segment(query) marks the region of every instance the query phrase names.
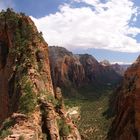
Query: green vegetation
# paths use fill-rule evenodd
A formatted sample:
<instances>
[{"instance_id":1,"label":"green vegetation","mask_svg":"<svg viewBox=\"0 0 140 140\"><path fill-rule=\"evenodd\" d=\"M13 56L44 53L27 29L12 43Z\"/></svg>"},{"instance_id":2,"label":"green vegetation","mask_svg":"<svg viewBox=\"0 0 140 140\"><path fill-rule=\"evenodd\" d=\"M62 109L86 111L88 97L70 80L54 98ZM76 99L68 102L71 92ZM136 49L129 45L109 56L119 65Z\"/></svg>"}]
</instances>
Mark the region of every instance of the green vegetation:
<instances>
[{"instance_id":1,"label":"green vegetation","mask_svg":"<svg viewBox=\"0 0 140 140\"><path fill-rule=\"evenodd\" d=\"M18 19L20 20L18 21L22 23L22 25L21 29L17 28L16 27L14 39L15 45L15 47L10 50L11 53L15 55L15 54L19 56L21 53L26 52L26 56L29 52L28 47L27 47L29 43L29 40L31 40L32 32L31 26L26 24L23 20L22 22L22 19Z\"/></svg>"},{"instance_id":2,"label":"green vegetation","mask_svg":"<svg viewBox=\"0 0 140 140\"><path fill-rule=\"evenodd\" d=\"M112 121L111 119L107 119L106 116L103 115L106 110L108 109L109 99L110 96L112 92L112 90L107 88L103 89L103 87L99 89L102 89L97 91L93 93L93 96L91 96L92 94L88 91L93 91L88 87L84 89L83 90L82 92L88 95L88 97L81 99L67 99L65 100L65 104L70 107L78 106L80 109L81 118L79 122L77 122L77 125L79 129L82 136L83 136L83 140L105 140L109 128ZM103 95L102 96L96 95L101 92L102 90Z\"/></svg>"},{"instance_id":3,"label":"green vegetation","mask_svg":"<svg viewBox=\"0 0 140 140\"><path fill-rule=\"evenodd\" d=\"M68 136L70 134L71 130L70 126L66 124L64 124L62 128L60 130L60 135L63 136Z\"/></svg>"},{"instance_id":4,"label":"green vegetation","mask_svg":"<svg viewBox=\"0 0 140 140\"><path fill-rule=\"evenodd\" d=\"M113 88L114 87L110 85L109 87L107 84L100 84L100 87L98 84L94 84L93 86L93 84L89 84L89 85L79 88L78 91L84 98L85 99L91 100L89 99L94 100L95 100L99 99L102 95L105 96L103 95L108 95L108 94Z\"/></svg>"},{"instance_id":5,"label":"green vegetation","mask_svg":"<svg viewBox=\"0 0 140 140\"><path fill-rule=\"evenodd\" d=\"M57 99L50 93L47 93L49 92L45 89L46 90L41 91L39 95L41 97L45 96L45 100L46 100L53 104L56 109L60 107L62 105L62 101Z\"/></svg>"},{"instance_id":6,"label":"green vegetation","mask_svg":"<svg viewBox=\"0 0 140 140\"><path fill-rule=\"evenodd\" d=\"M59 129L60 136L68 136L69 135L71 131L71 127L67 124L66 125L65 120L61 119L58 119L57 122Z\"/></svg>"},{"instance_id":7,"label":"green vegetation","mask_svg":"<svg viewBox=\"0 0 140 140\"><path fill-rule=\"evenodd\" d=\"M18 56L20 56L21 52L23 55L25 52L28 53L28 47L26 47L30 44L29 43L33 38L33 30L32 25L31 25L25 20L25 16L26 17L24 13L23 13L20 15L14 12L13 9L8 8L6 12L4 11L0 13L0 17L4 19L6 19L6 21L8 24L8 28L12 29L14 33L13 40L14 38L13 43L14 41L14 47L11 47L9 51L12 54Z\"/></svg>"},{"instance_id":8,"label":"green vegetation","mask_svg":"<svg viewBox=\"0 0 140 140\"><path fill-rule=\"evenodd\" d=\"M14 125L15 124L14 120L8 119L7 119L3 122L2 127L2 129L6 130L7 129Z\"/></svg>"},{"instance_id":9,"label":"green vegetation","mask_svg":"<svg viewBox=\"0 0 140 140\"><path fill-rule=\"evenodd\" d=\"M23 88L23 92L24 92L20 98L19 109L20 112L26 114L33 112L37 104L37 98L32 89L33 88L30 82L28 82L24 85L23 83L24 87Z\"/></svg>"},{"instance_id":10,"label":"green vegetation","mask_svg":"<svg viewBox=\"0 0 140 140\"><path fill-rule=\"evenodd\" d=\"M24 44L26 39L24 38L26 37L21 35L21 30L26 30L27 32L27 29L26 28L22 29L19 29L19 28L21 24L22 23L23 23L22 19L19 15L19 14L16 13L12 10L14 9L8 8L7 11L5 11L3 10L0 14L0 18L4 20L2 21L5 21L5 19L8 26L5 27L8 28L12 30L14 34L13 39L15 40L13 40L15 47L11 47L9 51L10 52L19 54L19 49L24 47L24 45L22 44ZM26 26L28 26L27 23ZM25 35L28 36L28 34Z\"/></svg>"},{"instance_id":11,"label":"green vegetation","mask_svg":"<svg viewBox=\"0 0 140 140\"><path fill-rule=\"evenodd\" d=\"M55 96L49 95L47 96L46 97L47 101L51 102L54 106L55 106L59 105L59 101L58 100L53 97Z\"/></svg>"},{"instance_id":12,"label":"green vegetation","mask_svg":"<svg viewBox=\"0 0 140 140\"><path fill-rule=\"evenodd\" d=\"M105 94L109 91L113 89L115 85L112 84L112 85L97 83L91 83L93 84L89 84L82 87L76 88L74 87L76 86L72 85L67 87L62 87L62 92L64 97L67 98L76 99L74 98L79 99L86 99L91 100L89 99L96 100L101 97L101 96Z\"/></svg>"},{"instance_id":13,"label":"green vegetation","mask_svg":"<svg viewBox=\"0 0 140 140\"><path fill-rule=\"evenodd\" d=\"M3 122L2 127L0 131L0 139L3 139L9 135L10 135L13 133L8 129L15 124L14 120L8 119L7 119Z\"/></svg>"},{"instance_id":14,"label":"green vegetation","mask_svg":"<svg viewBox=\"0 0 140 140\"><path fill-rule=\"evenodd\" d=\"M10 130L3 130L1 131L0 132L0 139L2 140L8 136L13 134L12 133Z\"/></svg>"}]
</instances>

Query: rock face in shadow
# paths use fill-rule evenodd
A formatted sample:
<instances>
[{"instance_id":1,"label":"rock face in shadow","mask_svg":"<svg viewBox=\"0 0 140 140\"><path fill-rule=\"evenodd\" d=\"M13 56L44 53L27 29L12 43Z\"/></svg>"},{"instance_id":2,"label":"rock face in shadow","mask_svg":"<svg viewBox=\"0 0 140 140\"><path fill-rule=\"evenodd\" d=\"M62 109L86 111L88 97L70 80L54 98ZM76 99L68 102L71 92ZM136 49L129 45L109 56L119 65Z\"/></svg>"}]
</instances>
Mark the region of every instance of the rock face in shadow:
<instances>
[{"instance_id":1,"label":"rock face in shadow","mask_svg":"<svg viewBox=\"0 0 140 140\"><path fill-rule=\"evenodd\" d=\"M110 64L110 62L108 60L104 60L100 62L101 65L105 67L109 67L113 69L117 74L118 72L118 74L123 76L125 72L130 65L128 64L120 64L116 63L114 64Z\"/></svg>"},{"instance_id":2,"label":"rock face in shadow","mask_svg":"<svg viewBox=\"0 0 140 140\"><path fill-rule=\"evenodd\" d=\"M51 67L51 71L54 85L58 86L62 86L62 85L66 86L71 85L73 84L77 86L82 85L85 78L85 72L83 67L81 63L80 62L78 57L73 55L72 53L68 51L64 48L60 47L49 47L49 55Z\"/></svg>"},{"instance_id":3,"label":"rock face in shadow","mask_svg":"<svg viewBox=\"0 0 140 140\"><path fill-rule=\"evenodd\" d=\"M112 124L112 126L108 135L108 138L111 140L139 140L140 138L140 57L138 57L138 58L125 73L123 82L122 82L121 86L117 89L116 93L116 97L114 100L113 105L113 110L115 113L115 118Z\"/></svg>"},{"instance_id":4,"label":"rock face in shadow","mask_svg":"<svg viewBox=\"0 0 140 140\"><path fill-rule=\"evenodd\" d=\"M105 67L98 62L94 57L88 54L83 54L75 55L70 52L64 48L62 47L58 47L52 46L50 47L49 48L49 57L51 65L51 70L52 78L54 86L58 86L64 88L70 94L74 94L74 90L70 91L72 89L77 90L78 88L90 85L94 86L108 85L112 85L117 83L121 80L122 76L115 71L112 67Z\"/></svg>"},{"instance_id":5,"label":"rock face in shadow","mask_svg":"<svg viewBox=\"0 0 140 140\"><path fill-rule=\"evenodd\" d=\"M115 63L117 64L112 64L111 67L119 74L123 76L125 73L125 72L130 65L128 64L121 64L123 65L119 64Z\"/></svg>"},{"instance_id":6,"label":"rock face in shadow","mask_svg":"<svg viewBox=\"0 0 140 140\"><path fill-rule=\"evenodd\" d=\"M20 139L31 140L42 140L46 139L51 140L58 140L62 139L67 140L79 140L81 139L78 131L75 125L73 124L71 119L67 116L66 111L61 94L61 90L57 88L55 92L52 83L48 54L48 45L44 40L41 34L37 30L34 24L30 18L22 13L18 14L9 9L8 8L6 12L2 11L0 14L0 139L9 140L16 140Z\"/></svg>"}]
</instances>

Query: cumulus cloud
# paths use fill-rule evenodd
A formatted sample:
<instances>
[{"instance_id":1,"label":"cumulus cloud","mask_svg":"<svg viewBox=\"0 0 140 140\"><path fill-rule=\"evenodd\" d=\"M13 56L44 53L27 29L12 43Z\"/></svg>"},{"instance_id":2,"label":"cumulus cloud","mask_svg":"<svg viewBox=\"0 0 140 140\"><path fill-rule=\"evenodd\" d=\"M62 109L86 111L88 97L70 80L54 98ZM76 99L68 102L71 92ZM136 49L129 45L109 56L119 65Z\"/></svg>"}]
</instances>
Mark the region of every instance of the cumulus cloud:
<instances>
[{"instance_id":1,"label":"cumulus cloud","mask_svg":"<svg viewBox=\"0 0 140 140\"><path fill-rule=\"evenodd\" d=\"M56 45L63 46L67 48L73 50L71 49L84 48L82 49L95 48L106 49L124 52L136 52L140 51L140 45L135 38L140 32L140 28L134 26L130 26L130 22L136 22L138 14L138 7L135 7L133 2L130 0L107 0L105 4L99 1L101 0L73 0L73 2L80 3L85 3L85 6L75 8L69 4L65 4L60 6L60 10L54 14L51 14L41 18L37 19L33 17L32 18L40 31L42 31L47 42L51 45Z\"/></svg>"}]
</instances>

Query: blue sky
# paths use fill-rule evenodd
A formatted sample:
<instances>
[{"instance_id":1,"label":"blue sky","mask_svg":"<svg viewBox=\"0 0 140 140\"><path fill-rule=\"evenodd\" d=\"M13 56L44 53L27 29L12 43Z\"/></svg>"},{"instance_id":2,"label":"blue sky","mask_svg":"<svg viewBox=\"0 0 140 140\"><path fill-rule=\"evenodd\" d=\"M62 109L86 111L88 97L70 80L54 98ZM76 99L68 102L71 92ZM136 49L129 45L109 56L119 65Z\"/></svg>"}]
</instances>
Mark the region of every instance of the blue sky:
<instances>
[{"instance_id":1,"label":"blue sky","mask_svg":"<svg viewBox=\"0 0 140 140\"><path fill-rule=\"evenodd\" d=\"M123 64L130 64L136 60L137 56L139 56L140 53L138 52L135 53L125 52L114 51L102 49L88 49L86 50L75 50L74 52L78 54L80 53L81 54L87 53L93 55L97 60L101 61L106 60L110 60L110 62L114 63L118 62L116 63Z\"/></svg>"},{"instance_id":2,"label":"blue sky","mask_svg":"<svg viewBox=\"0 0 140 140\"><path fill-rule=\"evenodd\" d=\"M15 0L0 0L0 9L6 9L8 6L14 9L18 12L24 12L28 15L32 17L39 30L43 32L45 38L49 45L57 45L65 47L70 50L76 53L88 53L92 54L99 60L107 59L112 62L118 62L131 63L136 59L140 52L140 1L138 0L76 0L43 0L39 1L31 0L21 0L23 1Z\"/></svg>"}]
</instances>

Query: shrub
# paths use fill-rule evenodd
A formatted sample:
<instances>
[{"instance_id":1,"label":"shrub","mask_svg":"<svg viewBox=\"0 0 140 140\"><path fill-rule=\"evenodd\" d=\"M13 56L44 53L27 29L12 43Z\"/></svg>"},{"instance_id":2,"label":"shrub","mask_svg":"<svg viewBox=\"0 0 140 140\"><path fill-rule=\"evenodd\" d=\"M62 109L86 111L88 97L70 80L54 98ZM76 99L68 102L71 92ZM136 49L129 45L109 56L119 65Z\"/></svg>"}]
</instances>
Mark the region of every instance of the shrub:
<instances>
[{"instance_id":1,"label":"shrub","mask_svg":"<svg viewBox=\"0 0 140 140\"><path fill-rule=\"evenodd\" d=\"M35 107L37 104L37 100L36 96L32 90L33 87L32 86L29 82L27 82L24 87L23 90L24 93L23 94L20 98L19 107L19 111L22 113L27 114L34 111Z\"/></svg>"},{"instance_id":2,"label":"shrub","mask_svg":"<svg viewBox=\"0 0 140 140\"><path fill-rule=\"evenodd\" d=\"M67 136L69 135L71 130L69 125L65 124L64 124L60 131L60 135Z\"/></svg>"},{"instance_id":3,"label":"shrub","mask_svg":"<svg viewBox=\"0 0 140 140\"><path fill-rule=\"evenodd\" d=\"M3 123L2 125L2 129L5 130L9 128L15 124L15 121L10 119L6 119Z\"/></svg>"},{"instance_id":4,"label":"shrub","mask_svg":"<svg viewBox=\"0 0 140 140\"><path fill-rule=\"evenodd\" d=\"M60 119L57 120L57 126L58 124L60 136L68 136L71 132L71 127L67 124L66 123L64 120Z\"/></svg>"},{"instance_id":5,"label":"shrub","mask_svg":"<svg viewBox=\"0 0 140 140\"><path fill-rule=\"evenodd\" d=\"M9 128L15 124L14 120L8 119L7 119L3 122L2 127L2 129L0 131L0 139L3 139L9 135L10 135L13 133L9 130L7 129Z\"/></svg>"},{"instance_id":6,"label":"shrub","mask_svg":"<svg viewBox=\"0 0 140 140\"><path fill-rule=\"evenodd\" d=\"M0 139L3 139L10 135L12 135L12 132L9 130L4 130L0 131Z\"/></svg>"},{"instance_id":7,"label":"shrub","mask_svg":"<svg viewBox=\"0 0 140 140\"><path fill-rule=\"evenodd\" d=\"M59 107L61 105L60 101L55 98L54 96L50 95L46 95L47 97L47 101L51 102L55 107Z\"/></svg>"}]
</instances>

